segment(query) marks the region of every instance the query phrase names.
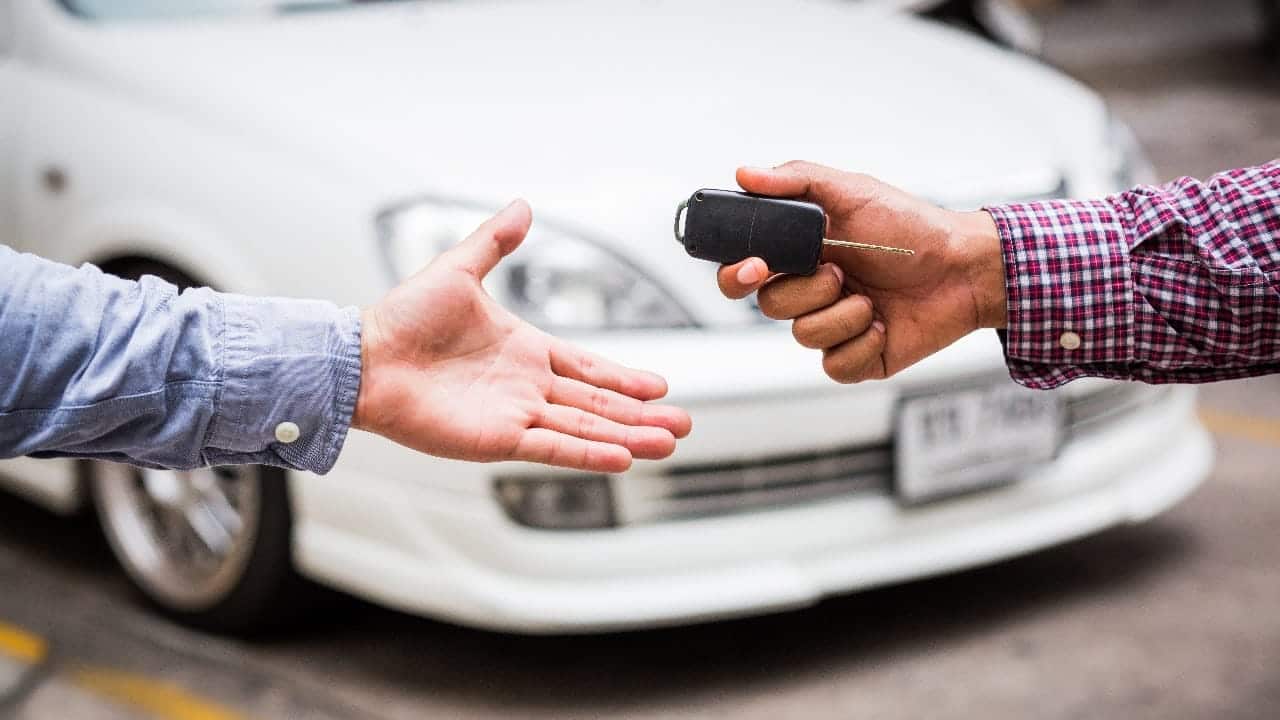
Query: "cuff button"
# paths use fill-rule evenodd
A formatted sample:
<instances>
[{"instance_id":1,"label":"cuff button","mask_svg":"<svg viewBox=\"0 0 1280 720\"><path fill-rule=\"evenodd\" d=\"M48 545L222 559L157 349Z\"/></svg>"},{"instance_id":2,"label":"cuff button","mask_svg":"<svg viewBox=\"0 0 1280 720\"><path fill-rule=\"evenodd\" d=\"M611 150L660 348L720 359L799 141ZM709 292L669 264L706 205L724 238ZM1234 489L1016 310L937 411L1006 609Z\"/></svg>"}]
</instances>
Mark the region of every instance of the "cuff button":
<instances>
[{"instance_id":1,"label":"cuff button","mask_svg":"<svg viewBox=\"0 0 1280 720\"><path fill-rule=\"evenodd\" d=\"M1059 340L1061 347L1069 351L1078 349L1082 343L1081 337L1075 332L1068 331L1063 333L1060 337Z\"/></svg>"},{"instance_id":2,"label":"cuff button","mask_svg":"<svg viewBox=\"0 0 1280 720\"><path fill-rule=\"evenodd\" d=\"M292 443L300 437L300 430L297 424L290 422L281 422L275 428L275 437L278 442L287 444Z\"/></svg>"}]
</instances>

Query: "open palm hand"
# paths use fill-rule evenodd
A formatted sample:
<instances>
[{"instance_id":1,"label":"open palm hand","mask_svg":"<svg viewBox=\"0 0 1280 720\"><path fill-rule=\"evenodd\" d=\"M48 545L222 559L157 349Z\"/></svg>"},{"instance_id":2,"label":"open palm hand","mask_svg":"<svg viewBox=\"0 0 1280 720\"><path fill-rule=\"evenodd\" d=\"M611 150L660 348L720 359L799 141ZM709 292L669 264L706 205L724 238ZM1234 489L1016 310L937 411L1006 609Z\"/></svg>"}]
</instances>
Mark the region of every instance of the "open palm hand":
<instances>
[{"instance_id":1,"label":"open palm hand","mask_svg":"<svg viewBox=\"0 0 1280 720\"><path fill-rule=\"evenodd\" d=\"M666 382L654 374L622 367L538 330L496 303L480 284L501 259L519 246L532 222L528 206L518 201L477 229L468 239L444 254L363 313L363 369L354 424L422 452L443 457L475 461L521 460L599 472L621 472L629 467L633 458L660 459L674 452L676 438L686 436L692 426L688 414L678 408L647 403L666 395Z\"/></svg>"}]
</instances>

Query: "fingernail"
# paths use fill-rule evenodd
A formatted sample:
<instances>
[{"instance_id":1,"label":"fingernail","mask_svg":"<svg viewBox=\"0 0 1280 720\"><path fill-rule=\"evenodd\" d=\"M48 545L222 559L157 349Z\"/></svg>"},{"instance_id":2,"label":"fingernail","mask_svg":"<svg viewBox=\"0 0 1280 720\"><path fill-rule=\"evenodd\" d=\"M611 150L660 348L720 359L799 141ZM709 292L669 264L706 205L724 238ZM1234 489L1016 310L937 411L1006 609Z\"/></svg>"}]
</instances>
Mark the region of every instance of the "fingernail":
<instances>
[{"instance_id":1,"label":"fingernail","mask_svg":"<svg viewBox=\"0 0 1280 720\"><path fill-rule=\"evenodd\" d=\"M752 285L760 280L761 275L756 263L753 261L749 261L737 271L737 278L739 282L745 285Z\"/></svg>"},{"instance_id":2,"label":"fingernail","mask_svg":"<svg viewBox=\"0 0 1280 720\"><path fill-rule=\"evenodd\" d=\"M831 267L840 284L843 285L845 277L845 275L841 267L837 264L831 263Z\"/></svg>"},{"instance_id":3,"label":"fingernail","mask_svg":"<svg viewBox=\"0 0 1280 720\"><path fill-rule=\"evenodd\" d=\"M879 320L875 320L872 325L876 330L883 334L887 330L883 322Z\"/></svg>"}]
</instances>

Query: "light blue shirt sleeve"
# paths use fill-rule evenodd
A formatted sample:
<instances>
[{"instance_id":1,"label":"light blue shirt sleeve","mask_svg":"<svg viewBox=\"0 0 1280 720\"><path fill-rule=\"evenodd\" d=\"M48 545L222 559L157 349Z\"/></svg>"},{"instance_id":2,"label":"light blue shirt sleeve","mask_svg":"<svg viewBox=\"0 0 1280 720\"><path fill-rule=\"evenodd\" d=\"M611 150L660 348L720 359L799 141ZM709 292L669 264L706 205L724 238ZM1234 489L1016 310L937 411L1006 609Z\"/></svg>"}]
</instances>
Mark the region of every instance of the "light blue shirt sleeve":
<instances>
[{"instance_id":1,"label":"light blue shirt sleeve","mask_svg":"<svg viewBox=\"0 0 1280 720\"><path fill-rule=\"evenodd\" d=\"M19 456L100 458L150 467L185 469L206 465L265 464L325 474L334 465L349 429L360 382L360 322L358 310L320 301L248 297L195 288L179 294L173 285L149 276L136 283L111 276L88 264L75 269L0 246L0 459ZM301 431L291 443L289 429L291 422Z\"/></svg>"}]
</instances>

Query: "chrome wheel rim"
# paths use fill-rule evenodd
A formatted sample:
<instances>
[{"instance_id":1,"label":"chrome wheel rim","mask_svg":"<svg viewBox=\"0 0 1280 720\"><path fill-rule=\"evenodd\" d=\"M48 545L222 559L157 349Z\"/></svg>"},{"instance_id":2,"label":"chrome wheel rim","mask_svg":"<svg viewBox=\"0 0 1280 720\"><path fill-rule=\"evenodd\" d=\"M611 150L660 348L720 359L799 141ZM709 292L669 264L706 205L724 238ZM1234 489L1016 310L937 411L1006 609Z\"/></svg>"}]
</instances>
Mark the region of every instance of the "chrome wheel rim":
<instances>
[{"instance_id":1,"label":"chrome wheel rim","mask_svg":"<svg viewBox=\"0 0 1280 720\"><path fill-rule=\"evenodd\" d=\"M94 490L106 535L127 572L158 601L181 611L203 611L226 597L236 586L248 562L257 535L262 497L253 466L205 468L189 471L154 470L104 462L96 463Z\"/></svg>"}]
</instances>

